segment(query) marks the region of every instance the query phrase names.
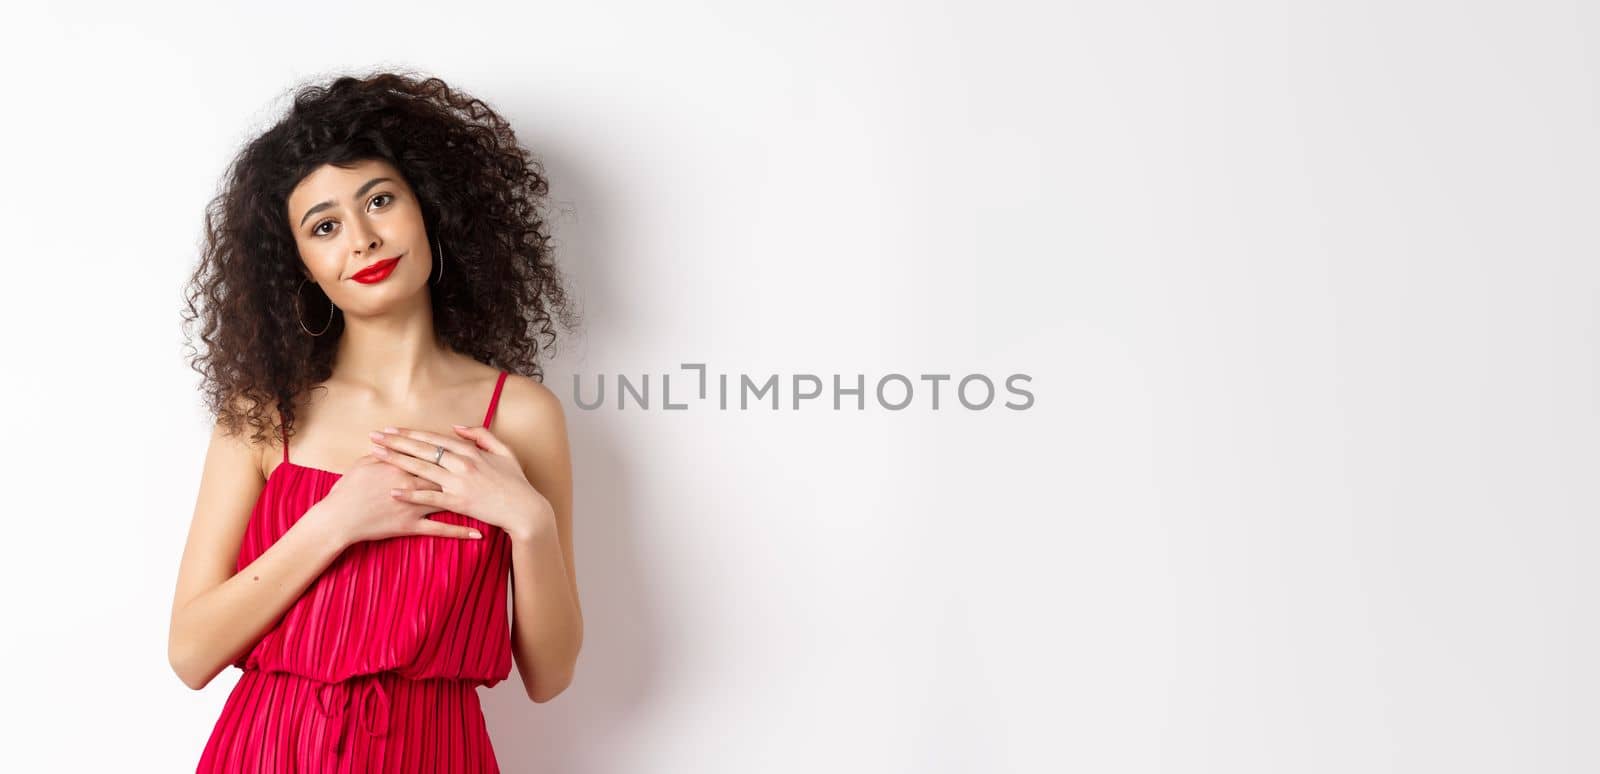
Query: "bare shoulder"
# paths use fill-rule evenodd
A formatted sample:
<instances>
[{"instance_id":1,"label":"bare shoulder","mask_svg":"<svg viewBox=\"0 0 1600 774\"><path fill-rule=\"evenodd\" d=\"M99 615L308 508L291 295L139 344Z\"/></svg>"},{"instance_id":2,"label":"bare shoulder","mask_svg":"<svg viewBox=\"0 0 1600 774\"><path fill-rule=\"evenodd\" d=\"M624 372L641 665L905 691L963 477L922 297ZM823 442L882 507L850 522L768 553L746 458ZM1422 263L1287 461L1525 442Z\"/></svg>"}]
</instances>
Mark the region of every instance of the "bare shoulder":
<instances>
[{"instance_id":1,"label":"bare shoulder","mask_svg":"<svg viewBox=\"0 0 1600 774\"><path fill-rule=\"evenodd\" d=\"M530 477L556 475L567 465L567 438L564 409L558 395L540 381L520 374L508 374L491 425L491 431L511 448Z\"/></svg>"},{"instance_id":2,"label":"bare shoulder","mask_svg":"<svg viewBox=\"0 0 1600 774\"><path fill-rule=\"evenodd\" d=\"M550 434L564 432L564 408L556 393L541 382L527 376L508 373L491 425L494 431L509 443L516 439L536 441L542 437L548 439Z\"/></svg>"}]
</instances>

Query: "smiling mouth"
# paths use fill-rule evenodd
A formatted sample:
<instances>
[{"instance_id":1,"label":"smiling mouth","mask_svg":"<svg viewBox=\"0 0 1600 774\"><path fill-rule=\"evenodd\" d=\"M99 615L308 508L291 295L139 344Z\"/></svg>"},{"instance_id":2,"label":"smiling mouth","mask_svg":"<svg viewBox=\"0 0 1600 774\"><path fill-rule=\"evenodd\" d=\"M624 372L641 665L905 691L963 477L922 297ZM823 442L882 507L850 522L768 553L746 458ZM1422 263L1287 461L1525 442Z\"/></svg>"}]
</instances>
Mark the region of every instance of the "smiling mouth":
<instances>
[{"instance_id":1,"label":"smiling mouth","mask_svg":"<svg viewBox=\"0 0 1600 774\"><path fill-rule=\"evenodd\" d=\"M373 282L385 277L399 261L402 256L397 256L381 260L373 263L354 274L351 278L359 282Z\"/></svg>"}]
</instances>

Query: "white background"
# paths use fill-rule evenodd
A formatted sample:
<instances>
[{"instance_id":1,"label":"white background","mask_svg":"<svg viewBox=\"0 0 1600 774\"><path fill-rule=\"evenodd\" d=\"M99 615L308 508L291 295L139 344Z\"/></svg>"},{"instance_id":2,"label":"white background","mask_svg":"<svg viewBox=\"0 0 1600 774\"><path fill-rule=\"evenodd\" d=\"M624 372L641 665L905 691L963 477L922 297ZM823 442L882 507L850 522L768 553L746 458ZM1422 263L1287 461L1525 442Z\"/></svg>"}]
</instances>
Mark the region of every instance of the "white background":
<instances>
[{"instance_id":1,"label":"white background","mask_svg":"<svg viewBox=\"0 0 1600 774\"><path fill-rule=\"evenodd\" d=\"M547 370L568 408L575 464L577 566L588 627L575 683L551 704L529 703L515 677L483 693L490 730L505 771L575 774L749 772L1576 772L1597 770L1596 500L1596 9L1578 2L844 3L762 4L722 3L271 3L250 11L169 4L22 4L3 24L5 331L4 689L0 768L15 771L191 771L238 670L190 692L165 661L169 603L210 425L181 349L180 290L196 260L203 208L237 146L275 117L288 88L325 73L389 65L434 73L501 109L552 176L558 246L588 321ZM716 374L1031 374L1032 409L867 409L578 411L572 375L666 373L702 361Z\"/></svg>"}]
</instances>

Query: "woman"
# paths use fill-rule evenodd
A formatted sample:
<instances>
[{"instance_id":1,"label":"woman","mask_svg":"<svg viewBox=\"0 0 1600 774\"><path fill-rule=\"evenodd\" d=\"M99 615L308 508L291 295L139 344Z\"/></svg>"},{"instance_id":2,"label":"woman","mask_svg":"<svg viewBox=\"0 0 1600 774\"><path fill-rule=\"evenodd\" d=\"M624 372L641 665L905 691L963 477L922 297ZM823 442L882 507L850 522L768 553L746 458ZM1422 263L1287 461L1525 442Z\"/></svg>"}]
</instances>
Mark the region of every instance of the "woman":
<instances>
[{"instance_id":1,"label":"woman","mask_svg":"<svg viewBox=\"0 0 1600 774\"><path fill-rule=\"evenodd\" d=\"M561 403L542 383L538 338L573 319L540 214L548 185L540 167L494 110L435 79L382 74L300 89L287 115L241 150L209 210L203 258L190 283L185 328L199 319L207 351L195 358L215 421L173 603L168 659L183 682L198 691L230 664L243 670L199 759L200 772L499 771L475 689L507 678L513 658L531 700L546 702L570 684L583 634L572 546L570 465Z\"/></svg>"}]
</instances>

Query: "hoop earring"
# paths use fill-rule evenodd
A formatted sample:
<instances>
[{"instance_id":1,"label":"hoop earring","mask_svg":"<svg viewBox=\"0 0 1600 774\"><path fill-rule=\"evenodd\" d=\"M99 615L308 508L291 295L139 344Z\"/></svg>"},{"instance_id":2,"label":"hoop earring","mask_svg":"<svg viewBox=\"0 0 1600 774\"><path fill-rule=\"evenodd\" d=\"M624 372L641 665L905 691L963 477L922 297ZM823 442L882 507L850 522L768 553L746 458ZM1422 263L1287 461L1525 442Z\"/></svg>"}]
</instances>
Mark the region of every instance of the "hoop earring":
<instances>
[{"instance_id":1,"label":"hoop earring","mask_svg":"<svg viewBox=\"0 0 1600 774\"><path fill-rule=\"evenodd\" d=\"M435 241L436 248L434 252L438 257L439 269L437 279L432 280L432 284L438 285L442 277L444 266L444 258L442 248L437 238Z\"/></svg>"},{"instance_id":2,"label":"hoop earring","mask_svg":"<svg viewBox=\"0 0 1600 774\"><path fill-rule=\"evenodd\" d=\"M327 322L321 332L312 332L306 326L303 321L303 315L301 311L302 304L301 299L301 291L309 277L305 277L297 288L295 295L295 305L297 320L304 331L312 336L320 336L327 332L332 320L335 306L330 299L329 304L330 309Z\"/></svg>"}]
</instances>

